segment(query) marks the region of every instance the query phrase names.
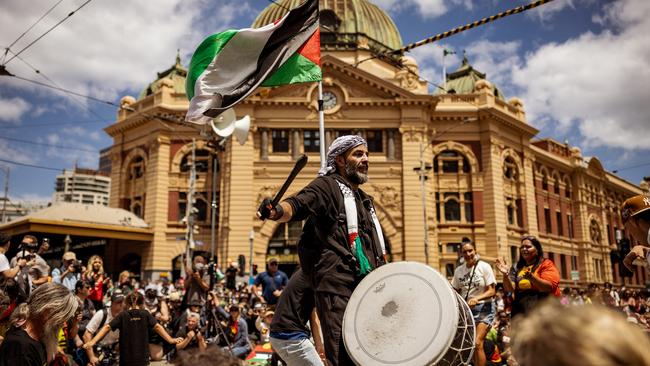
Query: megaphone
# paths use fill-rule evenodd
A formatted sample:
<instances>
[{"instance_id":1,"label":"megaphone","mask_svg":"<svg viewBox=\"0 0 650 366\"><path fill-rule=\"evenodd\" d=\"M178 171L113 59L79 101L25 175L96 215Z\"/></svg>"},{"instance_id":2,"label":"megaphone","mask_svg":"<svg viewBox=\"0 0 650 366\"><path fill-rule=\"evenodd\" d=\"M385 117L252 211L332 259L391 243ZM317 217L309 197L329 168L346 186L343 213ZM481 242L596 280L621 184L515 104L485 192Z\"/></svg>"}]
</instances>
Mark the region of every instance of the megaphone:
<instances>
[{"instance_id":1,"label":"megaphone","mask_svg":"<svg viewBox=\"0 0 650 366\"><path fill-rule=\"evenodd\" d=\"M238 141L241 145L245 144L250 126L250 118L248 115L239 120L236 120L236 116L233 109L228 109L215 118L211 120L210 124L215 134L222 137L227 137L234 134Z\"/></svg>"}]
</instances>

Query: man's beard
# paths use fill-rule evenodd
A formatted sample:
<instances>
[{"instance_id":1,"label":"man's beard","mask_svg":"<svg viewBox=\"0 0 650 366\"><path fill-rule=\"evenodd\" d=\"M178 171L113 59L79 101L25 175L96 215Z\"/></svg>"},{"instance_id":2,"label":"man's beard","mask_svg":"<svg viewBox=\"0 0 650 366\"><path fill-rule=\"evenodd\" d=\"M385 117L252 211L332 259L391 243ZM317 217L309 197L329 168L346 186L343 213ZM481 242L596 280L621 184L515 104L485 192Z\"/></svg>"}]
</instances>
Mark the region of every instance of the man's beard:
<instances>
[{"instance_id":1,"label":"man's beard","mask_svg":"<svg viewBox=\"0 0 650 366\"><path fill-rule=\"evenodd\" d=\"M351 161L346 163L345 171L346 177L351 183L360 185L366 183L368 180L368 174L359 172L358 169L360 166Z\"/></svg>"}]
</instances>

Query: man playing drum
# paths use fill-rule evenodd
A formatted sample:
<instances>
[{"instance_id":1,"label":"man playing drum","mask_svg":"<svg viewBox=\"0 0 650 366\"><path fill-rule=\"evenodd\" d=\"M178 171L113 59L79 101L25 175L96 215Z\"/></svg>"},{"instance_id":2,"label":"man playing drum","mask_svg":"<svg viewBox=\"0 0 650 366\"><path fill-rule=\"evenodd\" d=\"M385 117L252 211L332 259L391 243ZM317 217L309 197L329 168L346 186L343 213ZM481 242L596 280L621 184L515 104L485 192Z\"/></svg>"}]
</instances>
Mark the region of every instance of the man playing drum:
<instances>
[{"instance_id":1,"label":"man playing drum","mask_svg":"<svg viewBox=\"0 0 650 366\"><path fill-rule=\"evenodd\" d=\"M327 166L319 172L319 176L294 196L272 207L268 198L263 201L257 214L260 219L269 219L281 222L306 220L298 246L301 266L315 293L316 306L323 331L326 357L332 365L344 365L353 364L345 349L342 333L342 322L348 301L353 291L362 278L372 270L385 263L385 249L384 238L372 202L372 198L358 187L368 181L368 150L366 141L356 134L338 137L329 147L327 157Z\"/></svg>"}]
</instances>

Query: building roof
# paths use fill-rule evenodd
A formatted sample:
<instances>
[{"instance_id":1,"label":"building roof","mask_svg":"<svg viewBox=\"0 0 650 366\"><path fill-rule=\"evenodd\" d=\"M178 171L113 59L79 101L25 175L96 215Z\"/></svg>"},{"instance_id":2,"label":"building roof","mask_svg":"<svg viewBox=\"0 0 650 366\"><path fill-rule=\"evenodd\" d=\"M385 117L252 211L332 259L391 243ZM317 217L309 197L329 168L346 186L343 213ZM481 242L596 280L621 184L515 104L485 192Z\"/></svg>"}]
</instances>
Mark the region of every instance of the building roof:
<instances>
[{"instance_id":1,"label":"building roof","mask_svg":"<svg viewBox=\"0 0 650 366\"><path fill-rule=\"evenodd\" d=\"M383 51L399 49L403 46L401 36L392 19L382 10L377 6L366 0L319 0L321 36L321 47L325 49L332 45L336 49L345 49L368 48ZM303 0L277 0L262 11L251 26L257 28L274 22L282 17L287 11L300 5Z\"/></svg>"},{"instance_id":2,"label":"building roof","mask_svg":"<svg viewBox=\"0 0 650 366\"><path fill-rule=\"evenodd\" d=\"M175 63L168 69L157 73L157 79L148 85L139 95L138 100L142 99L149 95L153 94L160 89L163 80L171 80L174 92L185 94L186 92L186 87L187 69L181 64L180 53L177 52Z\"/></svg>"},{"instance_id":3,"label":"building roof","mask_svg":"<svg viewBox=\"0 0 650 366\"><path fill-rule=\"evenodd\" d=\"M19 218L15 221L32 220L41 220L70 222L89 223L94 224L120 226L134 228L148 228L149 226L145 221L134 214L123 209L113 208L100 205L88 205L79 203L63 202L59 202L51 206Z\"/></svg>"},{"instance_id":4,"label":"building roof","mask_svg":"<svg viewBox=\"0 0 650 366\"><path fill-rule=\"evenodd\" d=\"M475 69L469 62L465 54L464 55L461 66L455 71L446 75L447 80L446 83L446 93L463 94L470 94L474 92L475 83L479 80L486 80L486 74ZM496 86L492 86L495 97L501 100L505 100L503 94ZM436 89L434 94L439 94L443 91L437 88Z\"/></svg>"}]
</instances>

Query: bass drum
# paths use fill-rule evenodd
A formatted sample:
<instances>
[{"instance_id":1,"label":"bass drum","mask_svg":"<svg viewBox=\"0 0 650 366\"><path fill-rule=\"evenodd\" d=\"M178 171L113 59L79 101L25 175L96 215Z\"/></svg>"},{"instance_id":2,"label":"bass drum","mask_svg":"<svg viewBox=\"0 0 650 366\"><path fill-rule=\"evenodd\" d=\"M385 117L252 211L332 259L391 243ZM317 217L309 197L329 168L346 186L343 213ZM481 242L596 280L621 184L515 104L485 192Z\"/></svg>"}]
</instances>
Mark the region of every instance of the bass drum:
<instances>
[{"instance_id":1,"label":"bass drum","mask_svg":"<svg viewBox=\"0 0 650 366\"><path fill-rule=\"evenodd\" d=\"M380 267L366 276L356 288L349 301L344 315L343 326L343 335L346 348L353 361L358 365L466 365L471 360L474 343L475 327L470 309L451 287L448 281L439 272L421 263L413 262L395 262Z\"/></svg>"}]
</instances>

